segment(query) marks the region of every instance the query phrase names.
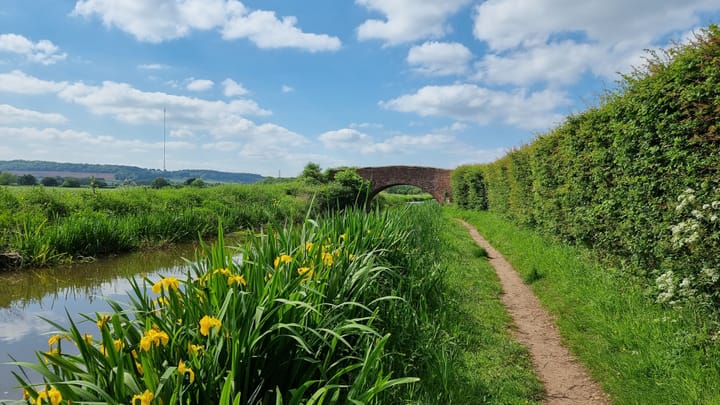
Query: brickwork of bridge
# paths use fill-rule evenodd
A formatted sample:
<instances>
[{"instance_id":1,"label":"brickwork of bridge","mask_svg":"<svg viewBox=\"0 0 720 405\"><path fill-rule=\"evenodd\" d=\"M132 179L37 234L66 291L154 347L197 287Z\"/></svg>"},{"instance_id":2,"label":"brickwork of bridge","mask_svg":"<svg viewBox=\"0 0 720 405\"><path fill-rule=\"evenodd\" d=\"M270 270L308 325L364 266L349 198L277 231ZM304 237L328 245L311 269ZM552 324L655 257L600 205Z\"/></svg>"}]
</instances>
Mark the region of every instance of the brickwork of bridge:
<instances>
[{"instance_id":1,"label":"brickwork of bridge","mask_svg":"<svg viewBox=\"0 0 720 405\"><path fill-rule=\"evenodd\" d=\"M357 169L358 174L365 179L371 181L371 199L379 192L389 187L397 185L410 185L415 186L429 193L441 204L449 202L451 194L450 176L451 170L428 167L406 166L387 166L383 167L366 167Z\"/></svg>"}]
</instances>

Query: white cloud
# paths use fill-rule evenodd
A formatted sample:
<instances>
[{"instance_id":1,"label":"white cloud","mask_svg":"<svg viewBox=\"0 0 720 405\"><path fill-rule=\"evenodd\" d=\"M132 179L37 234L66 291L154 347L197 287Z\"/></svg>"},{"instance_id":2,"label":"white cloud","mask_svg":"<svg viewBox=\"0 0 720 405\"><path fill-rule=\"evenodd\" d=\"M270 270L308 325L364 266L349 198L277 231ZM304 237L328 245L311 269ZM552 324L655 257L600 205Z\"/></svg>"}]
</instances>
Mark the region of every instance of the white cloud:
<instances>
[{"instance_id":1,"label":"white cloud","mask_svg":"<svg viewBox=\"0 0 720 405\"><path fill-rule=\"evenodd\" d=\"M415 70L423 74L432 75L461 75L467 72L468 64L472 58L472 54L469 49L459 43L447 43L431 41L420 45L414 46L408 51L407 62L411 65L416 65Z\"/></svg>"},{"instance_id":2,"label":"white cloud","mask_svg":"<svg viewBox=\"0 0 720 405\"><path fill-rule=\"evenodd\" d=\"M17 108L13 106L5 104L0 104L0 125L13 125L22 122L42 122L58 124L67 122L67 118L60 114L54 113L44 113L31 110Z\"/></svg>"},{"instance_id":3,"label":"white cloud","mask_svg":"<svg viewBox=\"0 0 720 405\"><path fill-rule=\"evenodd\" d=\"M188 83L186 86L187 90L192 91L200 92L201 91L206 91L210 89L214 86L214 82L212 80L202 79L198 79L190 78Z\"/></svg>"},{"instance_id":4,"label":"white cloud","mask_svg":"<svg viewBox=\"0 0 720 405\"><path fill-rule=\"evenodd\" d=\"M242 14L233 15L227 22L223 28L223 38L228 39L247 38L260 48L298 48L313 52L338 50L341 46L341 42L338 38L323 34L305 33L296 27L297 18L290 16L278 19L273 11L254 11L246 15Z\"/></svg>"},{"instance_id":5,"label":"white cloud","mask_svg":"<svg viewBox=\"0 0 720 405\"><path fill-rule=\"evenodd\" d=\"M445 144L452 143L455 137L445 134L407 135L405 134L393 136L381 142L376 142L373 138L366 134L351 128L344 128L337 130L329 131L321 134L318 138L326 148L333 149L338 149L348 151L356 151L365 154L375 154L379 153L386 154L411 153L423 149L431 148L435 150Z\"/></svg>"},{"instance_id":6,"label":"white cloud","mask_svg":"<svg viewBox=\"0 0 720 405\"><path fill-rule=\"evenodd\" d=\"M138 69L147 70L164 70L170 68L170 66L168 65L154 63L156 64L143 64L137 65Z\"/></svg>"},{"instance_id":7,"label":"white cloud","mask_svg":"<svg viewBox=\"0 0 720 405\"><path fill-rule=\"evenodd\" d=\"M390 45L413 41L429 37L442 37L449 29L446 25L446 19L470 2L468 0L357 0L355 2L360 5L384 15L385 20L369 19L362 23L357 29L357 35L360 40L379 39Z\"/></svg>"},{"instance_id":8,"label":"white cloud","mask_svg":"<svg viewBox=\"0 0 720 405\"><path fill-rule=\"evenodd\" d=\"M688 0L681 2L674 0L638 0L631 2L623 0L609 0L601 2L575 2L563 0L487 0L476 7L474 31L476 37L488 43L493 50L505 50L520 46L531 46L545 43L554 35L573 32L580 32L586 35L589 40L605 44L621 42L627 38L642 37L646 42L676 30L684 30L698 22L697 12L704 10L717 10L718 4L716 0Z\"/></svg>"},{"instance_id":9,"label":"white cloud","mask_svg":"<svg viewBox=\"0 0 720 405\"><path fill-rule=\"evenodd\" d=\"M411 112L424 116L432 116L447 117L463 121L473 121L482 124L500 123L526 129L544 129L561 120L563 115L556 113L556 109L567 104L565 93L549 90L540 91L528 94L522 90L506 92L489 89L470 84L457 84L445 86L425 86L413 94L406 95L387 101L380 102L381 106L388 109L404 112Z\"/></svg>"},{"instance_id":10,"label":"white cloud","mask_svg":"<svg viewBox=\"0 0 720 405\"><path fill-rule=\"evenodd\" d=\"M281 91L284 93L288 93L296 91L295 90L294 88L288 85L284 85L281 87Z\"/></svg>"},{"instance_id":11,"label":"white cloud","mask_svg":"<svg viewBox=\"0 0 720 405\"><path fill-rule=\"evenodd\" d=\"M176 124L190 124L198 126L216 128L232 125L239 121L244 121L243 115L269 115L268 111L262 109L252 100L213 101L198 98L174 95L160 92L147 92L136 89L128 84L106 81L100 86L90 86L80 82L69 85L57 94L62 100L86 106L93 113L103 115L109 115L123 122L134 124L161 123L163 115L163 108L167 109L167 120L171 120Z\"/></svg>"},{"instance_id":12,"label":"white cloud","mask_svg":"<svg viewBox=\"0 0 720 405\"><path fill-rule=\"evenodd\" d=\"M15 53L23 55L32 62L48 65L53 64L66 58L68 54L60 52L60 48L48 40L41 40L34 43L24 36L16 34L0 34L0 52L4 52Z\"/></svg>"},{"instance_id":13,"label":"white cloud","mask_svg":"<svg viewBox=\"0 0 720 405\"><path fill-rule=\"evenodd\" d=\"M359 149L363 147L371 138L366 134L351 128L344 128L337 130L329 131L322 134L317 138L327 147L336 149L347 148Z\"/></svg>"},{"instance_id":14,"label":"white cloud","mask_svg":"<svg viewBox=\"0 0 720 405\"><path fill-rule=\"evenodd\" d=\"M641 64L645 49L666 45L658 42L677 31L685 31L699 23L698 12L717 10L717 0L690 0L679 3L674 0L641 0L630 2L622 0L610 0L602 2L569 2L565 0L488 0L476 6L474 20L474 36L487 43L491 51L477 66L478 70L476 79L492 83L526 85L544 81L556 86L574 83L587 71L599 76L614 79L618 72L629 72L633 67Z\"/></svg>"},{"instance_id":15,"label":"white cloud","mask_svg":"<svg viewBox=\"0 0 720 405\"><path fill-rule=\"evenodd\" d=\"M277 18L274 12L262 10L250 11L241 2L234 0L158 0L151 2L144 0L78 0L72 14L87 17L99 16L106 27L115 27L129 33L141 41L157 43L187 36L194 30L220 30L224 39L246 38L261 48L298 48L314 52L340 49L341 44L339 38L323 34L305 33L297 27L297 19L292 16Z\"/></svg>"},{"instance_id":16,"label":"white cloud","mask_svg":"<svg viewBox=\"0 0 720 405\"><path fill-rule=\"evenodd\" d=\"M578 80L586 69L595 67L596 71L605 73L600 68L603 64L603 54L597 45L587 44L579 44L572 41L564 41L562 42L515 52L501 56L490 54L486 55L476 66L478 72L475 79L493 83L523 85L544 81L555 84L571 84Z\"/></svg>"},{"instance_id":17,"label":"white cloud","mask_svg":"<svg viewBox=\"0 0 720 405\"><path fill-rule=\"evenodd\" d=\"M30 76L19 70L15 70L8 73L0 73L0 92L35 95L40 94L54 93L60 91L68 85L67 82L57 82L47 81Z\"/></svg>"},{"instance_id":18,"label":"white cloud","mask_svg":"<svg viewBox=\"0 0 720 405\"><path fill-rule=\"evenodd\" d=\"M242 84L238 83L231 79L227 78L222 83L224 87L224 95L227 97L243 96L249 93L248 90L243 87Z\"/></svg>"}]
</instances>

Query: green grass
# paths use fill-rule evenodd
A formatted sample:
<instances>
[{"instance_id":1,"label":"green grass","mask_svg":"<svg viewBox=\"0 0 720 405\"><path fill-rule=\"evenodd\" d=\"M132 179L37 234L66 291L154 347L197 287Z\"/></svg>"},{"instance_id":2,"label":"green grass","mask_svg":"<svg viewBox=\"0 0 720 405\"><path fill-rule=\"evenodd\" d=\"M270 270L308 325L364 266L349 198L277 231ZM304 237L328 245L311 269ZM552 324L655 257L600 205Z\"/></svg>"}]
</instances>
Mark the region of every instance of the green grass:
<instances>
[{"instance_id":1,"label":"green grass","mask_svg":"<svg viewBox=\"0 0 720 405\"><path fill-rule=\"evenodd\" d=\"M486 252L477 247L465 228L446 216L448 223L443 237L450 242L443 256L443 262L446 266L447 281L446 294L451 298L446 311L445 328L457 345L457 357L453 359L452 404L520 404L535 403L542 399L543 387L534 373L527 349L515 341L510 334L511 320L499 298L502 291L494 270L488 262Z\"/></svg>"},{"instance_id":2,"label":"green grass","mask_svg":"<svg viewBox=\"0 0 720 405\"><path fill-rule=\"evenodd\" d=\"M215 234L218 222L222 222L229 231L244 229L256 229L273 222L299 223L309 209L314 190L297 182L283 184L225 185L203 188L162 189L158 190L143 187L121 188L96 192L86 189L45 188L41 186L25 187L0 187L0 253L11 252L21 255L23 266L36 266L49 265L79 257L99 255L164 245L173 242L193 240L200 236L207 237Z\"/></svg>"},{"instance_id":3,"label":"green grass","mask_svg":"<svg viewBox=\"0 0 720 405\"><path fill-rule=\"evenodd\" d=\"M605 267L592 259L587 251L552 242L529 230L521 228L493 213L452 210L453 215L459 216L471 223L498 249L529 284L544 305L554 316L565 342L589 369L594 378L598 380L616 404L701 404L720 403L720 345L717 341L717 330L706 313L688 308L669 309L656 304L644 290L621 271Z\"/></svg>"}]
</instances>

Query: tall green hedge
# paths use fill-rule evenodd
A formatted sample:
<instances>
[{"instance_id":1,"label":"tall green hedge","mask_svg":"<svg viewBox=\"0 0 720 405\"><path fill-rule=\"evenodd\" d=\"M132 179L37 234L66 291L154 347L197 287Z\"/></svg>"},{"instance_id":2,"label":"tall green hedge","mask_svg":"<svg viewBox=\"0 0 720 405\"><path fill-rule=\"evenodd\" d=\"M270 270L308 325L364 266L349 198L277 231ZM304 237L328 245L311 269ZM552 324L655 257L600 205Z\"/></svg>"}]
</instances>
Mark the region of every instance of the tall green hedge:
<instances>
[{"instance_id":1,"label":"tall green hedge","mask_svg":"<svg viewBox=\"0 0 720 405\"><path fill-rule=\"evenodd\" d=\"M679 45L665 52L650 54L646 66L623 78L618 90L603 97L599 106L570 117L560 126L490 164L462 167L457 170L465 174L477 167L484 179L489 209L509 216L519 222L538 227L568 241L592 247L641 269L656 282L661 293L673 288L670 301L704 291L703 297L718 296L720 259L709 251L720 247L716 212L720 216L720 33L717 26L709 26L686 45ZM471 194L454 180L453 193L457 202L466 201ZM681 236L694 240L684 244L676 243ZM703 276L706 282L702 288L696 285ZM720 299L710 297L716 307Z\"/></svg>"}]
</instances>

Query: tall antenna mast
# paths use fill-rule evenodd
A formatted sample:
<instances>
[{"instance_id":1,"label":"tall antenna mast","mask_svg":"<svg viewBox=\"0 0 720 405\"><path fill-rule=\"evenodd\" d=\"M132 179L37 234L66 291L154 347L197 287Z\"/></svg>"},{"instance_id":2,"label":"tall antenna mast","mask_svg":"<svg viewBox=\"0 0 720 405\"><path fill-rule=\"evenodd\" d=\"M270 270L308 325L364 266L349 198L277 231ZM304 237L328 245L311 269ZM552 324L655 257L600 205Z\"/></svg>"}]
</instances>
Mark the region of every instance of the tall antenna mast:
<instances>
[{"instance_id":1,"label":"tall antenna mast","mask_svg":"<svg viewBox=\"0 0 720 405\"><path fill-rule=\"evenodd\" d=\"M166 171L166 110L167 109L163 108L163 171Z\"/></svg>"}]
</instances>

